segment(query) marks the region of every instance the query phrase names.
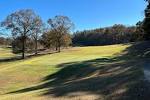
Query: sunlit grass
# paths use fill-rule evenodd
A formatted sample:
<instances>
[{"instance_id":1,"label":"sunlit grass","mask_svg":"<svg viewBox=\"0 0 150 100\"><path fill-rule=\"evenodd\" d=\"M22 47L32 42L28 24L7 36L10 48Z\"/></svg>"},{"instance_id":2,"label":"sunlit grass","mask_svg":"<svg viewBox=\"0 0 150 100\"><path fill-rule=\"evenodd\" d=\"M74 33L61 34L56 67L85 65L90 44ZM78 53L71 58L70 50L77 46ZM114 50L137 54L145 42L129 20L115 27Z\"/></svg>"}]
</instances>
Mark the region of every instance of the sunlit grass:
<instances>
[{"instance_id":1,"label":"sunlit grass","mask_svg":"<svg viewBox=\"0 0 150 100\"><path fill-rule=\"evenodd\" d=\"M43 89L29 92L17 94L5 94L7 93L21 89L29 87L39 85L37 84L42 84L41 80L43 80L43 78L49 75L59 71L62 68L57 67L57 65L65 63L78 62L79 62L96 59L101 58L107 58L109 59L116 56L118 54L119 54L128 47L131 45L113 45L109 46L105 46L85 47L80 47L72 48L68 50L62 51L61 53L57 53L43 56L35 57L24 60L16 61L12 62L0 63L0 100L25 100L34 99L39 100L37 99L42 100L46 98L47 97L40 95L46 91L46 89ZM7 57L11 55L10 50L8 50L0 48L0 52L6 54L1 54L0 58L1 57ZM105 62L101 62L101 64L106 64ZM98 65L94 64L96 65L92 64L96 67ZM108 65L110 64L108 63L107 63ZM85 72L80 72L83 73Z\"/></svg>"},{"instance_id":2,"label":"sunlit grass","mask_svg":"<svg viewBox=\"0 0 150 100\"><path fill-rule=\"evenodd\" d=\"M0 48L0 59L6 59L4 58L14 57L15 55L14 53L13 55L11 48L1 47Z\"/></svg>"}]
</instances>

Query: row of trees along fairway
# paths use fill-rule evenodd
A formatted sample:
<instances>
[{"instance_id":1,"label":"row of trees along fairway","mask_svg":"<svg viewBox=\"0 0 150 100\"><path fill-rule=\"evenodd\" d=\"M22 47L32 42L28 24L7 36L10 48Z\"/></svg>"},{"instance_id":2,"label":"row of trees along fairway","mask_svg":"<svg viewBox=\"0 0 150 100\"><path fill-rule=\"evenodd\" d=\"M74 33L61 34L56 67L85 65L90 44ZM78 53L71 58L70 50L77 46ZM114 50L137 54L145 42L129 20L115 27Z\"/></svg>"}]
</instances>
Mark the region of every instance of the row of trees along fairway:
<instances>
[{"instance_id":1,"label":"row of trees along fairway","mask_svg":"<svg viewBox=\"0 0 150 100\"><path fill-rule=\"evenodd\" d=\"M47 23L44 23L40 17L40 16L36 14L33 10L29 9L27 9L19 10L7 16L5 20L1 23L1 29L3 29L7 30L7 33L11 33L11 38L0 37L1 39L0 43L3 44L7 44L7 45L11 44L14 53L21 53L23 58L25 57L25 53L27 52L36 54L42 49L54 49L60 53L61 47L66 47L72 44L75 46L104 45L113 44L124 43L148 40L150 39L150 0L144 0L149 3L148 4L146 9L145 10L145 18L144 20L137 23L136 26L127 26L120 24L116 24L112 26L108 27L94 29L90 30L80 31L75 32L73 35L70 35L71 31L74 27L74 25L70 19L66 16L57 16L48 19ZM5 31L1 31L0 34L5 35L4 33L1 33Z\"/></svg>"},{"instance_id":2,"label":"row of trees along fairway","mask_svg":"<svg viewBox=\"0 0 150 100\"><path fill-rule=\"evenodd\" d=\"M144 0L148 2L147 8L145 10L145 18L143 22L143 27L145 34L145 36L146 40L150 40L150 0Z\"/></svg>"},{"instance_id":3,"label":"row of trees along fairway","mask_svg":"<svg viewBox=\"0 0 150 100\"><path fill-rule=\"evenodd\" d=\"M99 28L90 30L79 31L75 32L72 39L73 41L73 45L85 46L102 45L116 44L121 43L125 43L141 41L150 40L150 0L145 0L148 4L146 9L145 10L145 17L143 21L141 21L137 22L136 26L127 26L120 24L116 24L112 26L103 28Z\"/></svg>"},{"instance_id":4,"label":"row of trees along fairway","mask_svg":"<svg viewBox=\"0 0 150 100\"><path fill-rule=\"evenodd\" d=\"M100 28L90 30L78 31L73 34L73 39L72 37L73 45L85 46L89 46L104 45L117 44L122 43L126 43L140 41L144 40L144 34L141 28L141 22L138 22L136 26L127 26L120 24L116 24L110 27Z\"/></svg>"},{"instance_id":5,"label":"row of trees along fairway","mask_svg":"<svg viewBox=\"0 0 150 100\"><path fill-rule=\"evenodd\" d=\"M66 42L68 45L68 41L70 44L71 40L69 37L70 37L69 35L70 31L74 25L73 24L69 18L65 16L56 16L53 18L48 20L48 25L49 23L51 30L47 33L50 33L48 37L52 37L51 38L52 43L50 44L54 43L56 48L56 51L57 49L60 53L60 49L62 45L66 45Z\"/></svg>"},{"instance_id":6,"label":"row of trees along fairway","mask_svg":"<svg viewBox=\"0 0 150 100\"><path fill-rule=\"evenodd\" d=\"M69 34L73 24L69 18L65 16L56 16L53 18L48 20L49 28L45 28L46 25L44 24L42 20L33 10L29 9L24 9L15 12L7 16L5 20L2 22L1 23L1 27L5 28L6 30L11 32L12 42L13 40L12 44L13 52L16 53L22 53L22 57L24 60L25 56L25 53L33 50L36 55L38 52L38 44L42 43L47 46L44 47L49 47L52 45L56 47L59 52L61 47L64 44L67 46L70 44L68 41L69 40L70 42L70 36ZM49 34L45 37L44 36L45 34ZM44 43L41 41L46 41ZM67 42L68 43L65 43L63 42ZM66 40L64 39L69 39L67 40ZM48 39L51 38L50 40ZM45 40L49 40L47 41ZM66 37L67 35L67 38Z\"/></svg>"}]
</instances>

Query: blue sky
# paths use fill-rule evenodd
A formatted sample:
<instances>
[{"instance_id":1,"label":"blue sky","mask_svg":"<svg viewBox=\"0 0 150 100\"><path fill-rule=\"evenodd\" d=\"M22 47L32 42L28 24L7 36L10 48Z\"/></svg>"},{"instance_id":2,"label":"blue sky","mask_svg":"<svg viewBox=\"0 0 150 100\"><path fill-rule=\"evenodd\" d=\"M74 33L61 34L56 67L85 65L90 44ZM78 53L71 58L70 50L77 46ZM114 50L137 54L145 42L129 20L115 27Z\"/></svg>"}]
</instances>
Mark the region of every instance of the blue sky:
<instances>
[{"instance_id":1,"label":"blue sky","mask_svg":"<svg viewBox=\"0 0 150 100\"><path fill-rule=\"evenodd\" d=\"M39 15L40 15L45 22L46 22L48 18L54 17L56 15L65 15L69 17L75 24L76 31L77 30L90 29L102 27L110 26L114 24L120 24L131 25L135 25L136 23L144 18L144 10L146 6L144 0L0 0L0 21L4 20L7 15L17 10L22 9L28 9L26 8L32 9Z\"/></svg>"}]
</instances>

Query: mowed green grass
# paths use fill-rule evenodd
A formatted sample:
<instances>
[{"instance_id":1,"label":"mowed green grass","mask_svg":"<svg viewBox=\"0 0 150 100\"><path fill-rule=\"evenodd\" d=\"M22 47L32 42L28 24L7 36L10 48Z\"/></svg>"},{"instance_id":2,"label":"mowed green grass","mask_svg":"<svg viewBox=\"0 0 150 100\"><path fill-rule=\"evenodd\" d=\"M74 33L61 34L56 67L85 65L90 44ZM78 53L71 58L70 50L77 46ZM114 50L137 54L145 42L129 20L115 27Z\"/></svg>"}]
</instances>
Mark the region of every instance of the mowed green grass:
<instances>
[{"instance_id":1,"label":"mowed green grass","mask_svg":"<svg viewBox=\"0 0 150 100\"><path fill-rule=\"evenodd\" d=\"M114 80L120 84L116 78L127 77L124 75L132 73L129 67L132 65L128 64L123 64L126 62L123 60L111 60L123 52L126 48L131 45L112 45L110 46L77 47L62 51L61 53L57 53L36 57L29 58L29 59L10 62L1 62L0 65L0 100L56 100L69 100L71 99L76 100L81 99L86 100L90 100L98 98L102 100L113 95L118 95L128 90L127 86L125 85L116 86L117 89L106 95L102 92L97 92L106 87L110 87L115 85ZM1 53L0 57L4 57L12 56L9 50L4 49L0 48ZM54 76L56 72L56 77L52 78L48 78L44 81L45 78L54 74ZM56 94L60 92L66 93L61 95ZM126 65L128 68L122 68L120 67ZM54 85L51 85L51 81L55 80L54 81ZM94 79L98 80L100 81L91 81ZM128 71L130 73L124 73ZM84 69L81 68L83 65ZM109 68L105 70L105 68Z\"/></svg>"},{"instance_id":2,"label":"mowed green grass","mask_svg":"<svg viewBox=\"0 0 150 100\"><path fill-rule=\"evenodd\" d=\"M13 54L11 49L9 48L4 47L0 47L0 59L3 59L13 57L16 55L14 54Z\"/></svg>"}]
</instances>

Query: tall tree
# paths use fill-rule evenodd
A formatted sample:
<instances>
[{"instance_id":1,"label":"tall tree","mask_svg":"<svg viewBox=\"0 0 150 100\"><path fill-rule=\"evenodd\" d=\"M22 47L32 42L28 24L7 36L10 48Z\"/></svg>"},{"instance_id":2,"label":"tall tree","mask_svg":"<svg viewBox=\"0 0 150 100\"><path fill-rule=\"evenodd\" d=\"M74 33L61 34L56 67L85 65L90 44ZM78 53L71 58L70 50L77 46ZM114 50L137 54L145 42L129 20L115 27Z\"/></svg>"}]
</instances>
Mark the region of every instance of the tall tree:
<instances>
[{"instance_id":1,"label":"tall tree","mask_svg":"<svg viewBox=\"0 0 150 100\"><path fill-rule=\"evenodd\" d=\"M45 47L46 48L50 49L51 48L55 47L55 36L54 38L55 33L51 30L50 31L44 32L41 37L41 45L42 43Z\"/></svg>"},{"instance_id":2,"label":"tall tree","mask_svg":"<svg viewBox=\"0 0 150 100\"><path fill-rule=\"evenodd\" d=\"M54 33L53 38L57 40L55 40L56 44L56 50L58 48L59 53L60 51L60 49L62 45L64 40L63 41L64 38L62 37L66 36L64 35L70 33L71 29L73 28L73 24L71 20L66 16L56 16L53 18L48 20L48 24L50 25L51 29Z\"/></svg>"},{"instance_id":3,"label":"tall tree","mask_svg":"<svg viewBox=\"0 0 150 100\"><path fill-rule=\"evenodd\" d=\"M34 24L36 24L32 26L35 26L32 31L31 37L33 38L35 47L34 49L36 50L34 50L36 55L37 53L38 55L38 42L39 38L44 30L44 25L40 17L38 15L34 20Z\"/></svg>"},{"instance_id":4,"label":"tall tree","mask_svg":"<svg viewBox=\"0 0 150 100\"><path fill-rule=\"evenodd\" d=\"M150 0L144 0L147 1L149 4Z\"/></svg>"},{"instance_id":5,"label":"tall tree","mask_svg":"<svg viewBox=\"0 0 150 100\"><path fill-rule=\"evenodd\" d=\"M148 41L150 38L150 0L144 0L148 2L147 9L146 7L145 14L145 18L143 24L143 28L145 32L145 37Z\"/></svg>"},{"instance_id":6,"label":"tall tree","mask_svg":"<svg viewBox=\"0 0 150 100\"><path fill-rule=\"evenodd\" d=\"M12 36L16 38L16 37L20 37L21 39L22 45L21 45L22 47L22 51L21 49L22 55L23 60L25 56L26 45L26 41L27 37L31 34L33 30L35 30L37 23L34 21L37 20L37 15L30 9L22 9L24 10L20 10L13 13L7 16L7 18L0 24L7 29L11 30Z\"/></svg>"}]
</instances>

